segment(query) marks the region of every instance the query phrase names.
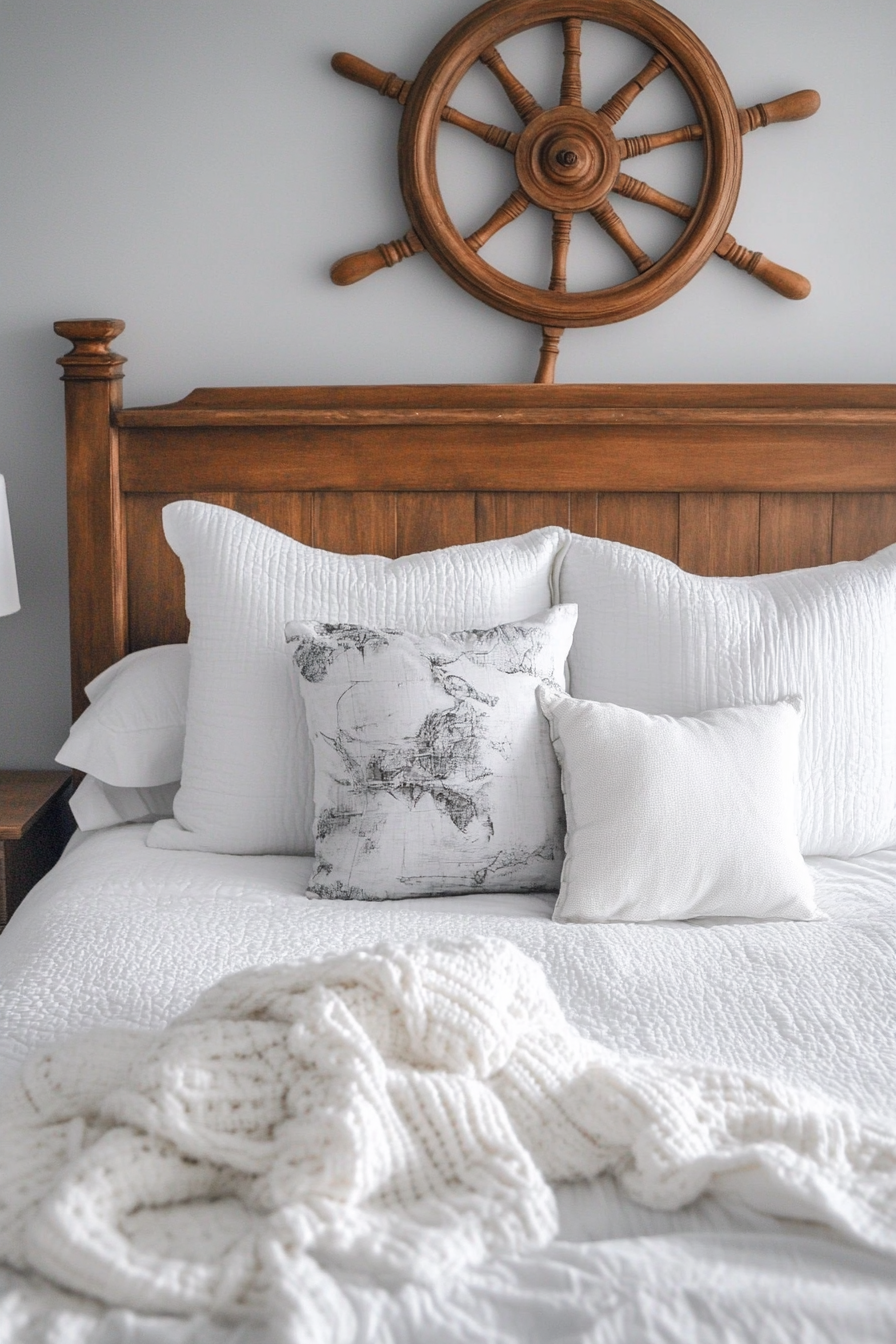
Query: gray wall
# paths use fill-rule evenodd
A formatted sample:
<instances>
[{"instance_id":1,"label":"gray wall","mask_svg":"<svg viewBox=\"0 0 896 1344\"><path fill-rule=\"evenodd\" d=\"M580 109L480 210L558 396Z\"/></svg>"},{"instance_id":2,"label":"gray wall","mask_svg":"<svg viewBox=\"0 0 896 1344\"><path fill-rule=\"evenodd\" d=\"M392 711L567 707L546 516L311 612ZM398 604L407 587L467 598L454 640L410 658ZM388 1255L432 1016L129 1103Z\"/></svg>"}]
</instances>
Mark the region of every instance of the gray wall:
<instances>
[{"instance_id":1,"label":"gray wall","mask_svg":"<svg viewBox=\"0 0 896 1344\"><path fill-rule=\"evenodd\" d=\"M331 73L328 56L341 47L410 77L440 35L473 5L465 0L0 0L0 267L0 470L7 474L23 610L0 622L0 765L49 764L69 722L62 400L53 360L65 347L51 332L56 317L116 316L129 324L117 347L129 357L124 395L130 404L174 399L199 384L421 381L527 381L535 368L537 333L470 300L424 256L345 291L328 284L327 266L342 253L402 234L406 226L394 165L397 107ZM896 46L896 6L889 0L746 0L674 0L672 7L699 34L719 61L741 106L810 85L823 92L823 110L809 123L768 128L745 141L745 179L732 230L741 241L811 276L815 289L809 301L791 305L716 259L673 302L626 325L567 333L558 376L567 381L889 381L893 380L896 181L893 176L892 52ZM441 180L459 226L475 228L502 197L510 160L449 128L442 136ZM593 33L586 50L586 93L596 104L635 69L640 50L622 35ZM543 224L531 213L492 246L495 264L537 282L547 254ZM618 257L586 219L578 233L574 276L589 284L623 275ZM630 113L626 134L674 124L687 110L668 75ZM696 147L684 146L635 169L672 192L693 187ZM515 41L514 67L549 99L550 38L537 33ZM465 93L466 109L512 125L512 116L483 70ZM627 216L644 244L656 248L666 239L664 219L635 206Z\"/></svg>"}]
</instances>

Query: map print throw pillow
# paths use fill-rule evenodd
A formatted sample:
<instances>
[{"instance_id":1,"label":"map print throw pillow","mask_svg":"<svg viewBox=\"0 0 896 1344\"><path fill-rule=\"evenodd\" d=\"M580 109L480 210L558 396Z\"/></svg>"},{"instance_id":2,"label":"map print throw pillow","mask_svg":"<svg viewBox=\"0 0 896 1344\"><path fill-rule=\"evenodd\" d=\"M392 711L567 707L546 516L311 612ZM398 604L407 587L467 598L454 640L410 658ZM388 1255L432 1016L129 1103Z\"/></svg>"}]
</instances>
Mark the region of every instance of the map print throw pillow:
<instances>
[{"instance_id":1,"label":"map print throw pillow","mask_svg":"<svg viewBox=\"0 0 896 1344\"><path fill-rule=\"evenodd\" d=\"M487 630L425 635L342 624L292 622L286 627L314 751L315 869L308 890L320 898L374 900L480 892L551 891L558 887L564 852L564 818L559 773L547 723L537 705L536 689L541 683L561 690L578 608L570 605Z\"/></svg>"}]
</instances>

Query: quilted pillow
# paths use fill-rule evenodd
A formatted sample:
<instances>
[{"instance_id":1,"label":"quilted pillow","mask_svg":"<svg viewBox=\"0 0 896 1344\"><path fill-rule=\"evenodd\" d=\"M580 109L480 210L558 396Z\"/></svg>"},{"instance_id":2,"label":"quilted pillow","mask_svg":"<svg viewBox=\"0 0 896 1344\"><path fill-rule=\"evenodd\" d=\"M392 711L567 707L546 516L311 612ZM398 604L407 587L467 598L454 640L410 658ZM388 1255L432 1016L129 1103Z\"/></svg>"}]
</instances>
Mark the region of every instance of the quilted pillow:
<instances>
[{"instance_id":1,"label":"quilted pillow","mask_svg":"<svg viewBox=\"0 0 896 1344\"><path fill-rule=\"evenodd\" d=\"M232 853L312 853L312 756L300 700L293 687L283 629L289 619L355 622L417 631L482 627L523 617L551 605L554 560L568 533L548 527L517 538L454 547L395 559L334 554L310 547L229 509L193 501L178 501L163 509L164 534L184 566L191 664L181 790L174 803L175 819L156 823L147 842L154 847Z\"/></svg>"},{"instance_id":2,"label":"quilted pillow","mask_svg":"<svg viewBox=\"0 0 896 1344\"><path fill-rule=\"evenodd\" d=\"M543 682L560 690L575 621L574 607L557 607L542 616L494 628L443 635L420 635L353 625L294 622L286 626L314 747L315 869L308 889L321 898L372 900L469 892L555 890L560 876L564 827L559 774L546 723L537 706L536 691Z\"/></svg>"},{"instance_id":3,"label":"quilted pillow","mask_svg":"<svg viewBox=\"0 0 896 1344\"><path fill-rule=\"evenodd\" d=\"M615 705L580 700L540 687L538 700L550 723L552 738L561 767L568 831L560 891L553 919L570 922L682 920L697 917L812 918L817 915L812 874L800 854L797 830L798 740L802 706L796 698L773 704L714 710L691 717L653 716Z\"/></svg>"},{"instance_id":4,"label":"quilted pillow","mask_svg":"<svg viewBox=\"0 0 896 1344\"><path fill-rule=\"evenodd\" d=\"M576 536L571 541L560 574L560 600L578 604L579 620L570 661L570 692L576 697L613 703L653 714L691 715L715 708L774 702L796 693L805 705L800 741L800 841L803 854L855 855L896 844L896 545L863 561L747 578L706 578L687 573L660 556L603 540Z\"/></svg>"}]
</instances>

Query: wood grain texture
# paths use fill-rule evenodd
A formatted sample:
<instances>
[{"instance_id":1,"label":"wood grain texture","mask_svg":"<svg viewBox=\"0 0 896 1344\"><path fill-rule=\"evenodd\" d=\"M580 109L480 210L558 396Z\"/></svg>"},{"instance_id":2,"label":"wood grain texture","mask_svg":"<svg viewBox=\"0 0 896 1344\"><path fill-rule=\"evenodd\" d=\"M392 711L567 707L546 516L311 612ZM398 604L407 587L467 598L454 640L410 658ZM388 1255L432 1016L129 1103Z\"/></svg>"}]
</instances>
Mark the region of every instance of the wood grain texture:
<instances>
[{"instance_id":1,"label":"wood grain texture","mask_svg":"<svg viewBox=\"0 0 896 1344\"><path fill-rule=\"evenodd\" d=\"M424 249L412 228L401 238L390 241L365 250L349 254L340 259L331 267L330 276L333 283L342 286L352 285L381 269L390 268L404 260L420 253Z\"/></svg>"},{"instance_id":2,"label":"wood grain texture","mask_svg":"<svg viewBox=\"0 0 896 1344\"><path fill-rule=\"evenodd\" d=\"M597 492L589 491L574 491L569 493L569 526L571 531L586 536L598 536L598 514L599 496Z\"/></svg>"},{"instance_id":3,"label":"wood grain texture","mask_svg":"<svg viewBox=\"0 0 896 1344\"><path fill-rule=\"evenodd\" d=\"M393 557L397 554L397 513L395 493L370 491L344 492L323 491L315 493L313 501L314 516L314 544L322 549L349 554L374 554Z\"/></svg>"},{"instance_id":4,"label":"wood grain texture","mask_svg":"<svg viewBox=\"0 0 896 1344\"><path fill-rule=\"evenodd\" d=\"M891 491L896 489L895 429L848 432L822 436L812 424L793 432L748 426L720 431L708 425L695 430L657 420L644 426L622 425L597 429L587 423L546 427L502 423L422 428L356 427L350 431L297 431L254 426L250 422L201 434L177 429L123 433L121 482L126 493L191 492L199 480L211 490L276 491L330 490L362 492L372 487L392 491L531 491L546 493L577 491L759 491L794 492Z\"/></svg>"},{"instance_id":5,"label":"wood grain texture","mask_svg":"<svg viewBox=\"0 0 896 1344\"><path fill-rule=\"evenodd\" d=\"M882 548L896 542L896 491L878 494L845 493L835 497L833 507L832 561L862 559Z\"/></svg>"},{"instance_id":6,"label":"wood grain texture","mask_svg":"<svg viewBox=\"0 0 896 1344\"><path fill-rule=\"evenodd\" d=\"M559 355L560 344L564 331L562 327L543 326L542 331L542 343L540 347L539 359L534 380L535 385L550 385L554 383L557 360Z\"/></svg>"},{"instance_id":7,"label":"wood grain texture","mask_svg":"<svg viewBox=\"0 0 896 1344\"><path fill-rule=\"evenodd\" d=\"M742 134L747 134L754 130L774 123L799 121L813 116L821 107L821 98L816 90L806 89L782 96L767 103L760 103L748 108L739 110L739 120Z\"/></svg>"},{"instance_id":8,"label":"wood grain texture","mask_svg":"<svg viewBox=\"0 0 896 1344\"><path fill-rule=\"evenodd\" d=\"M160 644L184 642L188 638L189 626L184 607L184 579L181 562L165 541L162 522L162 510L165 505L184 497L181 493L168 494L128 495L123 498L128 542L127 558L128 604L128 652ZM236 508L236 496L231 492L195 491L187 497L229 508Z\"/></svg>"},{"instance_id":9,"label":"wood grain texture","mask_svg":"<svg viewBox=\"0 0 896 1344\"><path fill-rule=\"evenodd\" d=\"M615 495L605 493L598 496L597 525L596 535L628 545L652 551L677 563L679 556L680 511L678 494L665 493L639 493L623 492Z\"/></svg>"},{"instance_id":10,"label":"wood grain texture","mask_svg":"<svg viewBox=\"0 0 896 1344\"><path fill-rule=\"evenodd\" d=\"M192 491L200 481L204 489L260 491L345 490L383 490L668 491L896 491L896 396L892 387L806 386L485 386L199 390L174 406L123 411L113 417L121 433L121 485L126 492Z\"/></svg>"},{"instance_id":11,"label":"wood grain texture","mask_svg":"<svg viewBox=\"0 0 896 1344\"><path fill-rule=\"evenodd\" d=\"M476 542L476 504L474 494L457 492L426 493L405 492L396 497L397 523L396 555L413 554L421 551Z\"/></svg>"},{"instance_id":12,"label":"wood grain texture","mask_svg":"<svg viewBox=\"0 0 896 1344\"><path fill-rule=\"evenodd\" d=\"M759 533L760 495L752 493L697 493L682 495L679 502L680 532L678 562L682 568L694 573L706 575L746 575L758 573L759 564Z\"/></svg>"},{"instance_id":13,"label":"wood grain texture","mask_svg":"<svg viewBox=\"0 0 896 1344\"><path fill-rule=\"evenodd\" d=\"M301 494L285 492L258 491L254 492L234 492L227 506L295 539L307 545L315 545L313 496L309 493Z\"/></svg>"},{"instance_id":14,"label":"wood grain texture","mask_svg":"<svg viewBox=\"0 0 896 1344\"><path fill-rule=\"evenodd\" d=\"M117 427L213 426L224 422L263 424L268 420L284 424L389 423L448 423L452 415L462 420L533 422L538 413L560 424L563 411L577 424L585 424L589 413L627 413L627 417L646 424L655 416L700 420L757 424L772 416L775 424L812 423L821 428L843 424L896 425L896 384L634 384L563 384L547 387L507 383L503 384L335 385L196 388L178 402L156 406L129 407L114 414Z\"/></svg>"},{"instance_id":15,"label":"wood grain texture","mask_svg":"<svg viewBox=\"0 0 896 1344\"><path fill-rule=\"evenodd\" d=\"M125 327L118 319L56 322L54 330L72 343L72 350L56 361L64 370L67 458L68 538L70 579L71 692L73 717L79 715L88 704L82 688L104 668L127 651L127 580L126 545L119 473L119 440L113 417L121 405L124 357L111 350L111 342ZM79 580L81 571L91 575L89 591Z\"/></svg>"},{"instance_id":16,"label":"wood grain texture","mask_svg":"<svg viewBox=\"0 0 896 1344\"><path fill-rule=\"evenodd\" d=\"M564 493L532 492L519 491L515 492L479 492L475 499L476 523L476 540L483 541L520 534L536 528L555 525L562 527L569 527L569 495Z\"/></svg>"},{"instance_id":17,"label":"wood grain texture","mask_svg":"<svg viewBox=\"0 0 896 1344\"><path fill-rule=\"evenodd\" d=\"M21 840L37 822L60 792L65 790L71 781L72 773L66 769L49 770L0 770L0 840Z\"/></svg>"},{"instance_id":18,"label":"wood grain texture","mask_svg":"<svg viewBox=\"0 0 896 1344\"><path fill-rule=\"evenodd\" d=\"M759 534L759 572L773 572L828 564L831 560L833 509L833 496L829 494L794 494L768 493L761 496Z\"/></svg>"}]
</instances>

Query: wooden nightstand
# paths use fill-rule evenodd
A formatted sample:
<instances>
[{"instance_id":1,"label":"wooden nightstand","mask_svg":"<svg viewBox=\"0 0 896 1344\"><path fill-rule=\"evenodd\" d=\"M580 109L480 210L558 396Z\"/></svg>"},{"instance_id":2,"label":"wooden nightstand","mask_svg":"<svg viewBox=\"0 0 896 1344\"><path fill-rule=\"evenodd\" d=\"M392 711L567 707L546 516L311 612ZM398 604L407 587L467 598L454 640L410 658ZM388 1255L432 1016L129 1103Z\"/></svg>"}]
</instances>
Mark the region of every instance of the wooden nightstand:
<instances>
[{"instance_id":1,"label":"wooden nightstand","mask_svg":"<svg viewBox=\"0 0 896 1344\"><path fill-rule=\"evenodd\" d=\"M75 827L67 801L71 791L71 772L62 770L0 770L0 930L29 890L56 862Z\"/></svg>"}]
</instances>

